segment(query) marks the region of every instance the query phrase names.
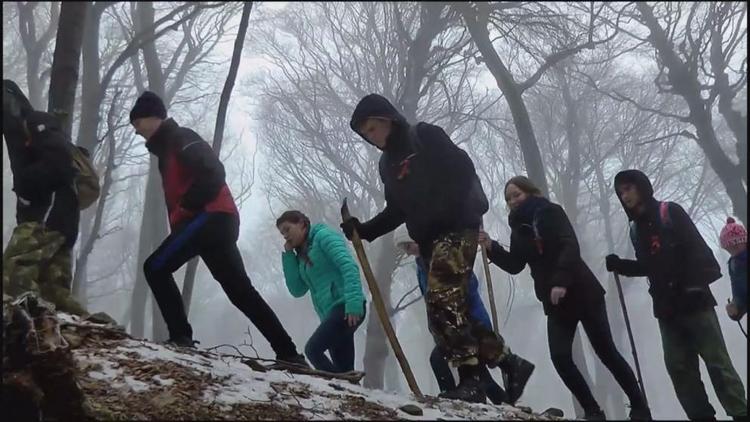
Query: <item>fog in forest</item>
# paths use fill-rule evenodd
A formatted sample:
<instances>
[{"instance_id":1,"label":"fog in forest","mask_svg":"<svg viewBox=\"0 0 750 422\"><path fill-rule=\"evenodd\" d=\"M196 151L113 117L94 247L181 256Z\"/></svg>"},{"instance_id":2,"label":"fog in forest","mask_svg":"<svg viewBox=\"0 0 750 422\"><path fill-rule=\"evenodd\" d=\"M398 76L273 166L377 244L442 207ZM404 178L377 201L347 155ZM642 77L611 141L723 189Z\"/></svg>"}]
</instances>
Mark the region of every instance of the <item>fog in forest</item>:
<instances>
[{"instance_id":1,"label":"fog in forest","mask_svg":"<svg viewBox=\"0 0 750 422\"><path fill-rule=\"evenodd\" d=\"M510 232L503 188L508 179L520 173L541 181L550 200L563 206L577 234L583 258L605 288L608 317L618 348L632 366L633 360L613 276L604 267L607 253L633 258L627 217L614 192L613 176L622 169L638 168L650 177L657 199L677 202L689 213L722 267L723 277L711 285L721 327L733 364L747 387L747 340L723 309L731 290L726 264L730 255L719 247L718 235L729 215L747 224L747 7L744 2L648 3L546 2L450 3L380 2L254 2L223 132L220 155L241 215L239 246L251 282L273 308L301 351L319 321L309 297L293 298L285 286L281 262L284 241L274 222L284 210L294 209L339 230L341 201L347 197L353 215L365 222L386 206L378 170L379 153L348 126L356 102L371 92L389 98L410 123L422 121L438 125L472 158L491 206L484 218L484 229L507 248ZM139 94L148 89L163 97L169 116L211 142L243 8L241 2L88 2L71 124L72 141L91 150L103 185L99 202L82 212L79 237L74 250L74 296L92 312L105 311L137 337L166 341L166 328L143 276L143 261L169 233L161 181L154 161L129 122L129 112ZM546 320L527 268L514 277L491 264L491 276L501 333L512 351L533 362L537 367L519 403L540 410L555 406L574 416L574 400L551 365L546 335ZM428 330L424 301L418 296L415 261L395 247L392 233L364 245L403 349L424 394L439 393L428 359L434 344ZM59 2L3 2L3 78L16 81L36 109L47 110L57 28L65 23ZM230 343L247 353L273 356L270 346L228 298L202 262L197 266L188 315L201 348ZM645 278L621 278L647 395L655 419L685 418L665 368L659 332ZM408 393L409 389L370 303L370 292L363 278L363 290L368 300L367 319L356 333L356 369L367 371L364 386ZM597 358L579 324L574 356L609 418L625 419L627 398ZM6 146L3 142L3 246L15 227L15 197ZM701 375L718 418L726 418L702 363ZM474 265L486 307L490 305L480 253ZM186 278L186 265L174 275L181 290Z\"/></svg>"}]
</instances>

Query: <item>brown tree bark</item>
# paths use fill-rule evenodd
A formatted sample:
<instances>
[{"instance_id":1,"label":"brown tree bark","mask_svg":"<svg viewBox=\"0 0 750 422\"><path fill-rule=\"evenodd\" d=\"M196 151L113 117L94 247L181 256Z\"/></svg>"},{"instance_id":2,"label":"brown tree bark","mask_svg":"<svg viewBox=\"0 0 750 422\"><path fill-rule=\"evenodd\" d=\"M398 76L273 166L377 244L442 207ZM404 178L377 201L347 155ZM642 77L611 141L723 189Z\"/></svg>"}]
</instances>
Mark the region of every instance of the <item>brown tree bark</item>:
<instances>
[{"instance_id":1,"label":"brown tree bark","mask_svg":"<svg viewBox=\"0 0 750 422\"><path fill-rule=\"evenodd\" d=\"M48 111L57 116L61 123L63 130L71 136L75 98L79 72L83 34L86 17L91 6L91 2L62 2L50 79Z\"/></svg>"},{"instance_id":2,"label":"brown tree bark","mask_svg":"<svg viewBox=\"0 0 750 422\"><path fill-rule=\"evenodd\" d=\"M655 49L661 62L667 70L666 74L674 92L685 100L689 110L689 115L686 120L695 127L696 133L692 137L706 155L714 171L722 183L731 201L734 214L746 225L748 224L747 215L747 190L743 184L747 177L740 164L733 163L721 147L712 123L711 106L701 97L701 84L696 75L689 65L676 54L675 47L654 15L652 7L646 3L636 2L635 6L639 12L641 21L648 29L650 33L648 40Z\"/></svg>"},{"instance_id":3,"label":"brown tree bark","mask_svg":"<svg viewBox=\"0 0 750 422\"><path fill-rule=\"evenodd\" d=\"M57 2L50 2L50 23L38 39L36 35L37 20L34 14L35 8L44 4L40 2L17 2L19 22L19 30L21 39L26 55L26 76L28 88L28 98L35 110L43 110L43 100L44 82L49 73L41 70L41 58L57 31L60 7Z\"/></svg>"},{"instance_id":4,"label":"brown tree bark","mask_svg":"<svg viewBox=\"0 0 750 422\"><path fill-rule=\"evenodd\" d=\"M462 16L475 44L480 52L488 69L495 79L497 86L502 92L509 106L519 140L528 176L541 191L544 195L548 195L549 190L545 175L543 162L536 138L526 106L522 98L521 86L514 79L512 75L497 53L492 44L486 22L465 3L460 8Z\"/></svg>"}]
</instances>

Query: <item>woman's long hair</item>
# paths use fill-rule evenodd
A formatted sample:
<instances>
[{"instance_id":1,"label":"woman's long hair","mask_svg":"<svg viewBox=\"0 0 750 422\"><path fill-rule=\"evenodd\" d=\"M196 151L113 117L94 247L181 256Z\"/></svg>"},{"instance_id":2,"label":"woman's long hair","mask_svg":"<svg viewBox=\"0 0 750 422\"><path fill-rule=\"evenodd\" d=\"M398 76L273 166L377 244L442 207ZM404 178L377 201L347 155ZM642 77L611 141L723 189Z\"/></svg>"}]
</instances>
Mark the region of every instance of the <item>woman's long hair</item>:
<instances>
[{"instance_id":1,"label":"woman's long hair","mask_svg":"<svg viewBox=\"0 0 750 422\"><path fill-rule=\"evenodd\" d=\"M528 195L530 195L542 197L543 195L540 189L527 177L522 175L518 175L513 177L506 182L503 193L505 194L509 185L512 184L519 188L520 190Z\"/></svg>"},{"instance_id":2,"label":"woman's long hair","mask_svg":"<svg viewBox=\"0 0 750 422\"><path fill-rule=\"evenodd\" d=\"M302 212L295 210L290 210L283 213L276 221L276 227L278 228L282 223L287 222L294 224L304 223L305 231L305 239L300 246L294 248L295 251L298 257L311 266L314 265L313 264L308 255L308 245L307 241L311 224L309 218Z\"/></svg>"}]
</instances>

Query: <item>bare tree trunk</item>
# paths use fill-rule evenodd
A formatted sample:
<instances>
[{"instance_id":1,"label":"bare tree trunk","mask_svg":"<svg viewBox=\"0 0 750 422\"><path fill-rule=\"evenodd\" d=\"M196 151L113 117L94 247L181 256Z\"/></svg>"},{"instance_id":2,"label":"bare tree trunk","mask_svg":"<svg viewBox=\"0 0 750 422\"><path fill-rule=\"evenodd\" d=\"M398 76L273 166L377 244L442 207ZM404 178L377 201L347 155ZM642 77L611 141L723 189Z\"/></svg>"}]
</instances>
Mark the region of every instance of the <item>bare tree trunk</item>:
<instances>
[{"instance_id":1,"label":"bare tree trunk","mask_svg":"<svg viewBox=\"0 0 750 422\"><path fill-rule=\"evenodd\" d=\"M36 20L34 14L35 8L44 4L40 2L17 2L19 17L19 30L23 46L26 53L26 71L28 90L28 98L35 110L42 109L43 102L44 80L45 78L41 69L41 59L45 50L57 31L60 7L57 2L50 3L50 24L37 40L36 35Z\"/></svg>"},{"instance_id":2,"label":"bare tree trunk","mask_svg":"<svg viewBox=\"0 0 750 422\"><path fill-rule=\"evenodd\" d=\"M686 63L678 57L671 42L655 17L651 6L645 3L636 2L635 6L640 13L642 22L647 26L650 32L649 41L656 50L661 61L668 70L666 74L676 94L680 95L686 102L690 111L689 120L696 130L694 139L706 155L713 169L723 184L732 204L734 214L747 226L747 191L743 183L747 176L740 164L734 164L722 149L718 141L712 122L711 109L702 98L700 82Z\"/></svg>"},{"instance_id":3,"label":"bare tree trunk","mask_svg":"<svg viewBox=\"0 0 750 422\"><path fill-rule=\"evenodd\" d=\"M57 116L65 133L71 136L75 98L79 72L83 33L86 16L91 7L91 2L62 2L58 29L50 79L48 111Z\"/></svg>"},{"instance_id":4,"label":"bare tree trunk","mask_svg":"<svg viewBox=\"0 0 750 422\"><path fill-rule=\"evenodd\" d=\"M99 89L99 34L101 13L105 8L98 2L89 9L85 24L85 33L89 35L82 38L82 76L81 113L77 140L76 144L86 148L93 154L97 139L99 112L99 103L95 100ZM73 284L73 292L76 298L82 303L87 303L87 267L89 255L93 249L92 237L97 235L99 227L93 228L95 225L94 220L100 213L99 208L103 210L108 190L103 185L100 199L96 209L89 209L81 213L80 229L82 246L77 256ZM104 176L106 180L109 169L109 163Z\"/></svg>"},{"instance_id":5,"label":"bare tree trunk","mask_svg":"<svg viewBox=\"0 0 750 422\"><path fill-rule=\"evenodd\" d=\"M498 55L491 42L486 20L481 20L468 6L462 5L461 12L464 20L474 42L480 52L487 67L495 79L497 86L502 92L509 106L519 140L528 176L539 188L546 196L549 191L544 171L544 167L541 155L526 106L522 98L522 90Z\"/></svg>"},{"instance_id":6,"label":"bare tree trunk","mask_svg":"<svg viewBox=\"0 0 750 422\"><path fill-rule=\"evenodd\" d=\"M101 195L97 203L95 208L89 210L87 221L90 223L86 230L80 230L84 235L81 243L81 247L76 262L76 266L73 285L73 292L76 298L83 304L88 303L87 290L87 266L88 260L98 236L102 223L105 207L107 203L107 198L113 182L112 176L115 166L115 156L116 144L114 132L115 119L114 114L119 91L115 95L107 117L108 125L110 130L107 137L108 146L106 167L103 176L103 181L101 187Z\"/></svg>"},{"instance_id":7,"label":"bare tree trunk","mask_svg":"<svg viewBox=\"0 0 750 422\"><path fill-rule=\"evenodd\" d=\"M132 312L132 333L137 336L144 336L145 306L148 290L143 271L143 265L146 259L167 235L166 218L166 212L157 161L154 156L151 156L140 236L136 272L137 276L133 295ZM165 91L163 74L153 41L143 45L144 58L148 74L149 89L158 95L163 97ZM136 28L153 28L154 20L153 2L144 2L136 4ZM154 300L152 306L153 320L152 335L154 340L158 341L165 340L168 336L165 324L157 305Z\"/></svg>"},{"instance_id":8,"label":"bare tree trunk","mask_svg":"<svg viewBox=\"0 0 750 422\"><path fill-rule=\"evenodd\" d=\"M221 96L217 116L212 147L218 156L220 156L227 111L230 98L235 82L241 57L248 26L250 13L252 9L253 2L244 2L243 7L243 11L235 43L229 71ZM198 263L198 257L194 257L188 264L184 279L182 297L186 314L189 315L189 311Z\"/></svg>"},{"instance_id":9,"label":"bare tree trunk","mask_svg":"<svg viewBox=\"0 0 750 422\"><path fill-rule=\"evenodd\" d=\"M370 316L368 320L365 350L363 362L366 375L363 385L368 388L383 389L386 358L390 353L382 326L377 317L377 312L371 300L368 312ZM375 275L384 303L388 306L387 313L391 315L391 295L392 275L396 267L396 251L393 245L393 234L390 233L380 238L381 244L375 268Z\"/></svg>"}]
</instances>

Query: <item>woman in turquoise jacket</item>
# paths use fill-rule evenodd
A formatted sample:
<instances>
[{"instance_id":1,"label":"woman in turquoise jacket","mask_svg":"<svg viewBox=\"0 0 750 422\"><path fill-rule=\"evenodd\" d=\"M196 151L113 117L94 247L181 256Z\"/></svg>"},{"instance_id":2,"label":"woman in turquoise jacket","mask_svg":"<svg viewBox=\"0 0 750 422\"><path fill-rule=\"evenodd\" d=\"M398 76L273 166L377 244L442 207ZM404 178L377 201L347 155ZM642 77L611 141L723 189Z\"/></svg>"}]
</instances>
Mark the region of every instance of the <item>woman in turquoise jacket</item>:
<instances>
[{"instance_id":1,"label":"woman in turquoise jacket","mask_svg":"<svg viewBox=\"0 0 750 422\"><path fill-rule=\"evenodd\" d=\"M336 231L323 224L311 225L308 217L298 211L286 211L277 219L276 226L286 241L284 245L285 251L282 255L283 270L288 290L295 297L302 297L309 291L316 312L322 322L305 345L305 353L308 359L316 369L331 372L346 372L354 370L354 333L363 321L365 313L365 301L362 291L359 269L347 246L345 239ZM324 354L327 350L330 355L330 359Z\"/></svg>"}]
</instances>

